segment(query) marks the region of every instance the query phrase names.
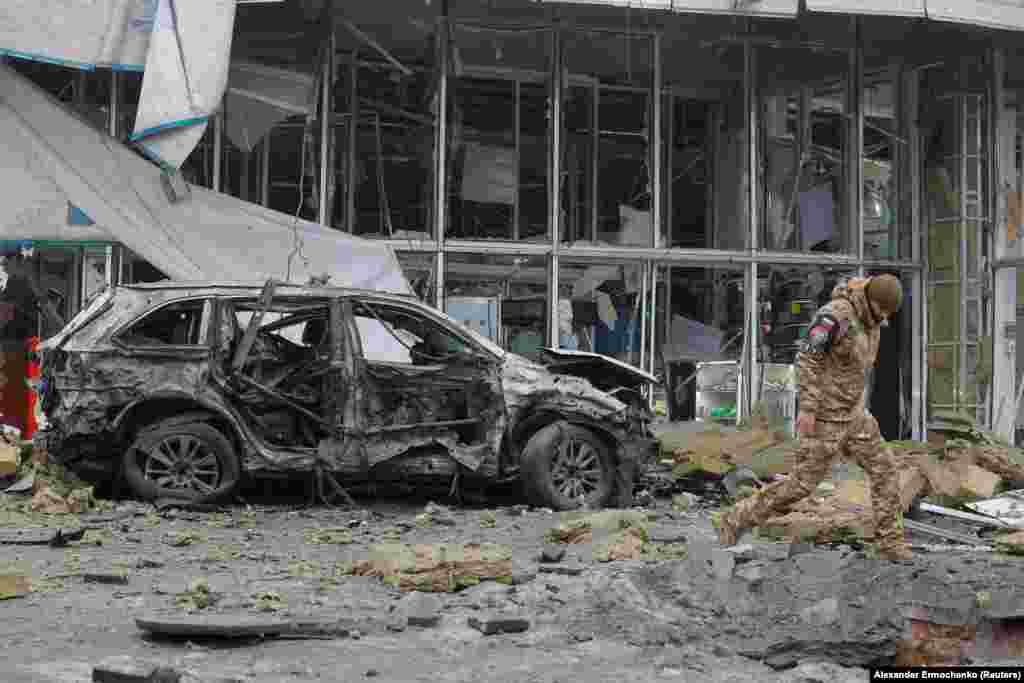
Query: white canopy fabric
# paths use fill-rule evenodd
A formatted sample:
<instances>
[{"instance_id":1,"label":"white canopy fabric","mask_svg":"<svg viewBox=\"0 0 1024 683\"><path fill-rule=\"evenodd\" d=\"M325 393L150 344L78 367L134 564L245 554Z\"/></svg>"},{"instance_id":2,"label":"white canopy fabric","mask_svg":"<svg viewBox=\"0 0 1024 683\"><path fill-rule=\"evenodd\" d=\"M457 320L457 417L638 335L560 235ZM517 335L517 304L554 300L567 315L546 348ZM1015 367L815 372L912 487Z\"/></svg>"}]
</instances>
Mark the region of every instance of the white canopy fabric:
<instances>
[{"instance_id":1,"label":"white canopy fabric","mask_svg":"<svg viewBox=\"0 0 1024 683\"><path fill-rule=\"evenodd\" d=\"M150 36L156 12L156 0L3 0L0 4L0 54L55 63L76 68L114 67L141 71L146 63Z\"/></svg>"},{"instance_id":2,"label":"white canopy fabric","mask_svg":"<svg viewBox=\"0 0 1024 683\"><path fill-rule=\"evenodd\" d=\"M830 12L848 14L884 15L928 18L938 21L963 23L1004 30L1024 30L1024 1L1020 0L806 0L806 10L814 12ZM661 10L685 13L702 13L786 17L796 16L799 8L797 0L547 0L570 4L587 4Z\"/></svg>"},{"instance_id":3,"label":"white canopy fabric","mask_svg":"<svg viewBox=\"0 0 1024 683\"><path fill-rule=\"evenodd\" d=\"M209 118L219 106L227 83L236 5L234 0L157 0L159 4L152 30L132 139L137 142L149 156L176 169L180 167L201 139Z\"/></svg>"},{"instance_id":4,"label":"white canopy fabric","mask_svg":"<svg viewBox=\"0 0 1024 683\"><path fill-rule=\"evenodd\" d=\"M393 252L389 246L362 239L195 186L190 197L173 204L162 189L160 169L75 115L42 90L8 67L0 67L0 137L5 145L0 174L5 190L12 190L0 205L0 239L13 241L59 239L107 239L119 241L175 280L260 280L270 277L305 284L311 276L330 275L329 284L405 293L412 292ZM88 226L69 225L68 204L80 208L96 225Z\"/></svg>"},{"instance_id":5,"label":"white canopy fabric","mask_svg":"<svg viewBox=\"0 0 1024 683\"><path fill-rule=\"evenodd\" d=\"M293 115L309 113L315 109L316 79L310 74L242 62L235 62L230 65L228 90L225 96L225 131L233 143L241 149L251 152L274 125Z\"/></svg>"},{"instance_id":6,"label":"white canopy fabric","mask_svg":"<svg viewBox=\"0 0 1024 683\"><path fill-rule=\"evenodd\" d=\"M788 17L794 17L798 11L798 0L555 0L559 2L578 4L589 4L682 12L704 13Z\"/></svg>"}]
</instances>

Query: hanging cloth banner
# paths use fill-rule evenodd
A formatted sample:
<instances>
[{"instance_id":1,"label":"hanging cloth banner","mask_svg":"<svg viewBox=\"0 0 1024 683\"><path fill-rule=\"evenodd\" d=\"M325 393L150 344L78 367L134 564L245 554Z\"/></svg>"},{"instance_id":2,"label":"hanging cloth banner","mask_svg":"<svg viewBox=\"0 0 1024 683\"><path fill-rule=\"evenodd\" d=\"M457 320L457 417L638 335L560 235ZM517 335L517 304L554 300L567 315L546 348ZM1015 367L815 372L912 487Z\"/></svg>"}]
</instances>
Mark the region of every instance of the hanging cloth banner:
<instances>
[{"instance_id":1,"label":"hanging cloth banner","mask_svg":"<svg viewBox=\"0 0 1024 683\"><path fill-rule=\"evenodd\" d=\"M788 17L794 17L798 11L798 0L556 0L562 2L610 6L644 10L659 10L683 13L704 13Z\"/></svg>"},{"instance_id":2,"label":"hanging cloth banner","mask_svg":"<svg viewBox=\"0 0 1024 683\"><path fill-rule=\"evenodd\" d=\"M158 0L3 0L0 4L0 55L51 63L87 70L105 66L125 70L142 70L145 64Z\"/></svg>"},{"instance_id":3,"label":"hanging cloth banner","mask_svg":"<svg viewBox=\"0 0 1024 683\"><path fill-rule=\"evenodd\" d=\"M230 64L230 76L228 90L225 96L225 132L234 145L243 150L251 152L274 125L293 115L307 115L315 109L317 91L315 77L303 73L242 62Z\"/></svg>"},{"instance_id":4,"label":"hanging cloth banner","mask_svg":"<svg viewBox=\"0 0 1024 683\"><path fill-rule=\"evenodd\" d=\"M151 37L135 124L131 138L145 154L161 164L175 169L179 168L200 140L210 117L219 105L226 87L236 6L234 0L158 0L158 7Z\"/></svg>"}]
</instances>

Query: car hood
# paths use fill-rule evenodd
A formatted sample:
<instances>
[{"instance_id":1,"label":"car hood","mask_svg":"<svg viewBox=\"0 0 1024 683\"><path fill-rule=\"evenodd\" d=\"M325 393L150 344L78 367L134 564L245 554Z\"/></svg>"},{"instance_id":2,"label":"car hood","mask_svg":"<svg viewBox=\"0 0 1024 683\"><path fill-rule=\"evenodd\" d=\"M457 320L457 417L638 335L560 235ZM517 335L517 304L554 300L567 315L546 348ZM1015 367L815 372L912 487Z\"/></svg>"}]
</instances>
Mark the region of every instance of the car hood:
<instances>
[{"instance_id":1,"label":"car hood","mask_svg":"<svg viewBox=\"0 0 1024 683\"><path fill-rule=\"evenodd\" d=\"M641 369L611 357L591 352L549 348L543 348L542 355L545 367L551 372L561 375L571 375L585 379L598 388L607 391L622 387L639 390L648 385L660 382L657 377Z\"/></svg>"},{"instance_id":2,"label":"car hood","mask_svg":"<svg viewBox=\"0 0 1024 683\"><path fill-rule=\"evenodd\" d=\"M530 412L530 408L543 404L567 414L574 414L597 420L611 419L615 422L627 422L631 419L632 409L612 395L599 389L582 377L555 373L545 366L512 353L507 353L503 361L501 375L507 410L514 423L521 413Z\"/></svg>"}]
</instances>

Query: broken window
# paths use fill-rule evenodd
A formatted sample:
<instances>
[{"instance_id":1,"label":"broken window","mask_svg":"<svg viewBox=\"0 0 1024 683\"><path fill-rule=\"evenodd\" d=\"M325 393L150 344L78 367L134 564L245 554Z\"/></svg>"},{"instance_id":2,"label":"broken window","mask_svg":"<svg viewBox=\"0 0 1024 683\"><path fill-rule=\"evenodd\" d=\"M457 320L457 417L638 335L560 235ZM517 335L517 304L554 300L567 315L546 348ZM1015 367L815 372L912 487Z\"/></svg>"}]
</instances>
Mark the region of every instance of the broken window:
<instances>
[{"instance_id":1,"label":"broken window","mask_svg":"<svg viewBox=\"0 0 1024 683\"><path fill-rule=\"evenodd\" d=\"M450 362L455 356L471 352L467 343L440 325L426 318L401 310L375 306L364 306L357 309L355 317L364 356L368 361L417 365L426 365Z\"/></svg>"},{"instance_id":2,"label":"broken window","mask_svg":"<svg viewBox=\"0 0 1024 683\"><path fill-rule=\"evenodd\" d=\"M169 304L147 315L118 336L119 340L131 346L195 346L203 344L201 332L205 300L192 300Z\"/></svg>"}]
</instances>

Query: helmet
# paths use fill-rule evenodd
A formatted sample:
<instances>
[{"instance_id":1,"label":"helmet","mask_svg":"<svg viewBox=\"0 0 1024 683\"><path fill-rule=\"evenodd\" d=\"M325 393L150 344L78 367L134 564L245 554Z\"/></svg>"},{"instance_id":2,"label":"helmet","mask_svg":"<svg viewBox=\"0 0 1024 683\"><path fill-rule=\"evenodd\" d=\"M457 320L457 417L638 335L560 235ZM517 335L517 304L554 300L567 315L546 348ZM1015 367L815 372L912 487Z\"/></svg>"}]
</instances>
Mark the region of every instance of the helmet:
<instances>
[{"instance_id":1,"label":"helmet","mask_svg":"<svg viewBox=\"0 0 1024 683\"><path fill-rule=\"evenodd\" d=\"M884 274L870 278L865 288L865 293L868 299L872 302L886 315L892 315L900 309L903 297L903 289L899 279L892 275Z\"/></svg>"}]
</instances>

